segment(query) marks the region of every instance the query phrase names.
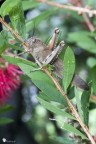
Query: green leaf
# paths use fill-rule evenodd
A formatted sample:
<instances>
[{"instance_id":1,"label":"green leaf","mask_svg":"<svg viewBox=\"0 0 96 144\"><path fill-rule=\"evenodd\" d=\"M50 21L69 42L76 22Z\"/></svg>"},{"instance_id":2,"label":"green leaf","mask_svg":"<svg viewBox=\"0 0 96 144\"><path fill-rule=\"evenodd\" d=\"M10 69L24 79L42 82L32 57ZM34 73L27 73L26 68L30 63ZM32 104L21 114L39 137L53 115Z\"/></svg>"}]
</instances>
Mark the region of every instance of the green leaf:
<instances>
[{"instance_id":1,"label":"green leaf","mask_svg":"<svg viewBox=\"0 0 96 144\"><path fill-rule=\"evenodd\" d=\"M16 44L8 44L8 48L11 48L15 50L19 50L20 52L24 52L24 49L20 48L21 47L14 45Z\"/></svg>"},{"instance_id":2,"label":"green leaf","mask_svg":"<svg viewBox=\"0 0 96 144\"><path fill-rule=\"evenodd\" d=\"M73 52L71 48L69 47L68 47L65 52L63 64L64 65L63 76L64 74L63 78L64 76L63 80L63 84L65 92L67 91L67 89L69 86L72 80L74 74L75 68L75 57Z\"/></svg>"},{"instance_id":3,"label":"green leaf","mask_svg":"<svg viewBox=\"0 0 96 144\"><path fill-rule=\"evenodd\" d=\"M91 95L90 90L88 91L83 91L83 94L82 91L78 90L80 89L75 88L75 89L76 102L78 110L80 117L85 125L88 126L89 118L89 105L90 93Z\"/></svg>"},{"instance_id":4,"label":"green leaf","mask_svg":"<svg viewBox=\"0 0 96 144\"><path fill-rule=\"evenodd\" d=\"M74 117L63 110L59 108L56 106L55 106L52 104L42 99L38 96L37 98L42 105L47 109L52 112L56 114L61 115L63 116L71 119L76 119Z\"/></svg>"},{"instance_id":5,"label":"green leaf","mask_svg":"<svg viewBox=\"0 0 96 144\"><path fill-rule=\"evenodd\" d=\"M83 120L84 124L88 126L89 122L89 101L91 93L90 89L89 91L85 91L82 93L81 100L81 106L83 113Z\"/></svg>"},{"instance_id":6,"label":"green leaf","mask_svg":"<svg viewBox=\"0 0 96 144\"><path fill-rule=\"evenodd\" d=\"M48 101L52 101L63 104L64 106L68 106L68 105L65 100L62 96L62 94L61 96L59 92L58 94L56 88L52 87L51 88L49 84L46 84L44 92L45 91L47 94L48 92L49 88L52 93L48 95L44 94L46 93L40 92L39 95L40 93L39 97L43 99ZM43 83L42 82L42 84L43 84ZM45 83L44 82L44 84L45 84ZM39 86L39 88L40 88L40 87Z\"/></svg>"},{"instance_id":7,"label":"green leaf","mask_svg":"<svg viewBox=\"0 0 96 144\"><path fill-rule=\"evenodd\" d=\"M30 65L34 67L36 67L36 64L30 61L24 59L20 57L17 57L5 55L2 54L2 57L7 61L12 64L17 65L19 64L17 63L22 63Z\"/></svg>"},{"instance_id":8,"label":"green leaf","mask_svg":"<svg viewBox=\"0 0 96 144\"><path fill-rule=\"evenodd\" d=\"M74 86L73 86L68 90L68 94L67 95L69 99L73 99L75 97Z\"/></svg>"},{"instance_id":9,"label":"green leaf","mask_svg":"<svg viewBox=\"0 0 96 144\"><path fill-rule=\"evenodd\" d=\"M56 88L54 84L50 78L49 79L48 75L41 71L37 71L31 72L30 71L34 70L34 67L26 65L22 63L18 63L18 65L27 76L31 78L32 81L44 94L49 96L52 97L53 100L62 103L60 104L65 104L66 106L66 100L64 98L59 92Z\"/></svg>"},{"instance_id":10,"label":"green leaf","mask_svg":"<svg viewBox=\"0 0 96 144\"><path fill-rule=\"evenodd\" d=\"M18 5L18 2L19 4L21 0L11 1L13 0L7 0L2 4L1 9L1 13L2 17L3 17L8 14L9 14L9 13L13 8L14 7L17 5Z\"/></svg>"},{"instance_id":11,"label":"green leaf","mask_svg":"<svg viewBox=\"0 0 96 144\"><path fill-rule=\"evenodd\" d=\"M37 7L39 4L40 3L33 1L35 0L28 0L30 1L26 0L23 0L22 2L22 6L24 11L27 10Z\"/></svg>"},{"instance_id":12,"label":"green leaf","mask_svg":"<svg viewBox=\"0 0 96 144\"><path fill-rule=\"evenodd\" d=\"M0 34L0 56L4 50L5 52L6 47L7 49L8 41L8 35L7 31L3 30Z\"/></svg>"},{"instance_id":13,"label":"green leaf","mask_svg":"<svg viewBox=\"0 0 96 144\"><path fill-rule=\"evenodd\" d=\"M95 66L96 66L96 58L92 57L89 57L87 60L87 65L91 68Z\"/></svg>"},{"instance_id":14,"label":"green leaf","mask_svg":"<svg viewBox=\"0 0 96 144\"><path fill-rule=\"evenodd\" d=\"M17 5L13 7L9 13L10 18L11 22L11 24L14 30L17 31L22 38L26 38L26 32L25 21L24 14L21 1L17 4Z\"/></svg>"},{"instance_id":15,"label":"green leaf","mask_svg":"<svg viewBox=\"0 0 96 144\"><path fill-rule=\"evenodd\" d=\"M83 139L87 139L87 137L77 129L71 125L70 125L66 123L64 123L62 127L62 129L66 130L75 134L79 136Z\"/></svg>"},{"instance_id":16,"label":"green leaf","mask_svg":"<svg viewBox=\"0 0 96 144\"><path fill-rule=\"evenodd\" d=\"M8 124L13 122L13 119L7 118L0 118L0 125L3 125Z\"/></svg>"},{"instance_id":17,"label":"green leaf","mask_svg":"<svg viewBox=\"0 0 96 144\"><path fill-rule=\"evenodd\" d=\"M40 23L42 21L46 18L53 14L53 13L58 9L54 8L51 10L47 10L43 12L42 13L31 20L29 20L26 24L26 29L28 33L31 29L32 31L33 26L34 28L34 23L36 28Z\"/></svg>"},{"instance_id":18,"label":"green leaf","mask_svg":"<svg viewBox=\"0 0 96 144\"><path fill-rule=\"evenodd\" d=\"M2 105L4 106L0 106L0 113L8 112L9 111L13 109L14 109L14 107L10 105Z\"/></svg>"},{"instance_id":19,"label":"green leaf","mask_svg":"<svg viewBox=\"0 0 96 144\"><path fill-rule=\"evenodd\" d=\"M60 103L66 106L67 104L65 100L61 94L60 94L56 88L57 87L53 87L55 86L51 83L52 84L47 83L47 82L44 78L44 80L35 81L37 80L33 81L32 81L38 88L42 90L42 92L46 95L44 96L43 95L43 98L48 100L51 101L49 100L54 101ZM46 96L47 94L47 97L45 97ZM42 87L41 85L42 83Z\"/></svg>"},{"instance_id":20,"label":"green leaf","mask_svg":"<svg viewBox=\"0 0 96 144\"><path fill-rule=\"evenodd\" d=\"M87 52L95 53L96 55L96 44L95 40L93 40L90 36L89 38L89 33L87 32L72 32L68 34L68 39L66 39L70 42L74 42L80 47L83 49L89 51Z\"/></svg>"},{"instance_id":21,"label":"green leaf","mask_svg":"<svg viewBox=\"0 0 96 144\"><path fill-rule=\"evenodd\" d=\"M49 138L59 144L76 144L75 141L68 139L64 137L56 136L50 136Z\"/></svg>"},{"instance_id":22,"label":"green leaf","mask_svg":"<svg viewBox=\"0 0 96 144\"><path fill-rule=\"evenodd\" d=\"M91 70L90 75L90 79L92 82L92 89L95 96L96 94L96 66L94 66Z\"/></svg>"},{"instance_id":23,"label":"green leaf","mask_svg":"<svg viewBox=\"0 0 96 144\"><path fill-rule=\"evenodd\" d=\"M81 99L82 91L80 90L76 87L75 86L75 91L76 103L78 111L79 114L81 119L83 120L81 121L85 120L83 118L83 112L81 106Z\"/></svg>"}]
</instances>

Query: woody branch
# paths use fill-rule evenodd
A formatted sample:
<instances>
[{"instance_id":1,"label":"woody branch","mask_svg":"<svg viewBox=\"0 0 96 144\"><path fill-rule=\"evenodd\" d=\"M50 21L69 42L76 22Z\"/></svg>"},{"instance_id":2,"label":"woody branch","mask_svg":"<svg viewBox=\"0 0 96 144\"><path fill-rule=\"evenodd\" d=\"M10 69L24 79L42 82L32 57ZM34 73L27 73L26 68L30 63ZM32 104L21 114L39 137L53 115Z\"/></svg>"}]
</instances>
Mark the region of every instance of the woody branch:
<instances>
[{"instance_id":1,"label":"woody branch","mask_svg":"<svg viewBox=\"0 0 96 144\"><path fill-rule=\"evenodd\" d=\"M82 15L88 28L89 28L89 30L93 32L95 29L95 28L91 22L88 16L88 14L83 12ZM83 6L82 1L83 0L77 0L75 4L75 6L80 7L82 7ZM87 6L86 6L87 8L89 7ZM91 15L90 14L90 16L91 16Z\"/></svg>"},{"instance_id":2,"label":"woody branch","mask_svg":"<svg viewBox=\"0 0 96 144\"><path fill-rule=\"evenodd\" d=\"M96 15L96 10L92 10L85 7L86 8L81 7L73 6L61 4L58 3L45 0L36 0L39 2L44 3L48 5L57 7L63 9L67 9L78 12L85 13L89 14L89 16Z\"/></svg>"}]
</instances>

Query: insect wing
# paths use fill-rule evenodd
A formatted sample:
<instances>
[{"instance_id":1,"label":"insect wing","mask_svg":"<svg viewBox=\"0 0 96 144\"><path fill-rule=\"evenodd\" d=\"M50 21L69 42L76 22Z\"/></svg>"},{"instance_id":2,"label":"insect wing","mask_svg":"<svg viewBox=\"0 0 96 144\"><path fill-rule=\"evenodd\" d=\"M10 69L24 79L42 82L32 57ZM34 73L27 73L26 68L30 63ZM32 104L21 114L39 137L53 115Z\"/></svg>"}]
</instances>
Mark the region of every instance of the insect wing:
<instances>
[{"instance_id":1,"label":"insect wing","mask_svg":"<svg viewBox=\"0 0 96 144\"><path fill-rule=\"evenodd\" d=\"M45 65L49 64L57 58L63 47L64 46L60 46L60 45L50 53L45 59L45 60L41 63Z\"/></svg>"}]
</instances>

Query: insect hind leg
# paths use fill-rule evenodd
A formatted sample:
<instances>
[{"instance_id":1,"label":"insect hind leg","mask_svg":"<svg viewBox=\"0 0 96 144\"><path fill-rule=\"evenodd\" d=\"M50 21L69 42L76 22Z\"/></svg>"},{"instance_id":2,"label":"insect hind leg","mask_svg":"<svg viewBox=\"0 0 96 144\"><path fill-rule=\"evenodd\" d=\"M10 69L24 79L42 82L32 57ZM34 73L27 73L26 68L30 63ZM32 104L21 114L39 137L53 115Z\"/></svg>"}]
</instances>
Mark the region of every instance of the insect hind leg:
<instances>
[{"instance_id":1,"label":"insect hind leg","mask_svg":"<svg viewBox=\"0 0 96 144\"><path fill-rule=\"evenodd\" d=\"M57 28L55 28L54 31L54 33L48 45L48 48L53 51L56 47L56 44L59 33L59 29Z\"/></svg>"}]
</instances>

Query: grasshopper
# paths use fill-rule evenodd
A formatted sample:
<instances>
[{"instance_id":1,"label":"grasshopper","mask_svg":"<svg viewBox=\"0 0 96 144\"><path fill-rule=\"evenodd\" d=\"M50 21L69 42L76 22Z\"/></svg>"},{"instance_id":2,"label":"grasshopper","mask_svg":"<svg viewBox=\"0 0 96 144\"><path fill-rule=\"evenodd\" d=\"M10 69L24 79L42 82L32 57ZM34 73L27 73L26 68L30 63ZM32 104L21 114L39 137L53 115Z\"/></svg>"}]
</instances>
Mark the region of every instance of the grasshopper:
<instances>
[{"instance_id":1,"label":"grasshopper","mask_svg":"<svg viewBox=\"0 0 96 144\"><path fill-rule=\"evenodd\" d=\"M63 77L63 65L62 60L58 58L58 56L62 50L65 44L62 40L56 48L56 43L59 32L59 30L60 29L56 28L54 30L54 33L51 40L50 41L48 45L46 45L38 38L34 36L28 39L26 42L29 48L29 51L33 53L32 54L35 60L40 67L39 69L41 69L44 65L51 64L53 65L53 71L58 77L62 79ZM89 90L89 87L86 82L82 79L76 74L74 74L73 81L72 81L74 85L78 86L80 88L85 90Z\"/></svg>"}]
</instances>

